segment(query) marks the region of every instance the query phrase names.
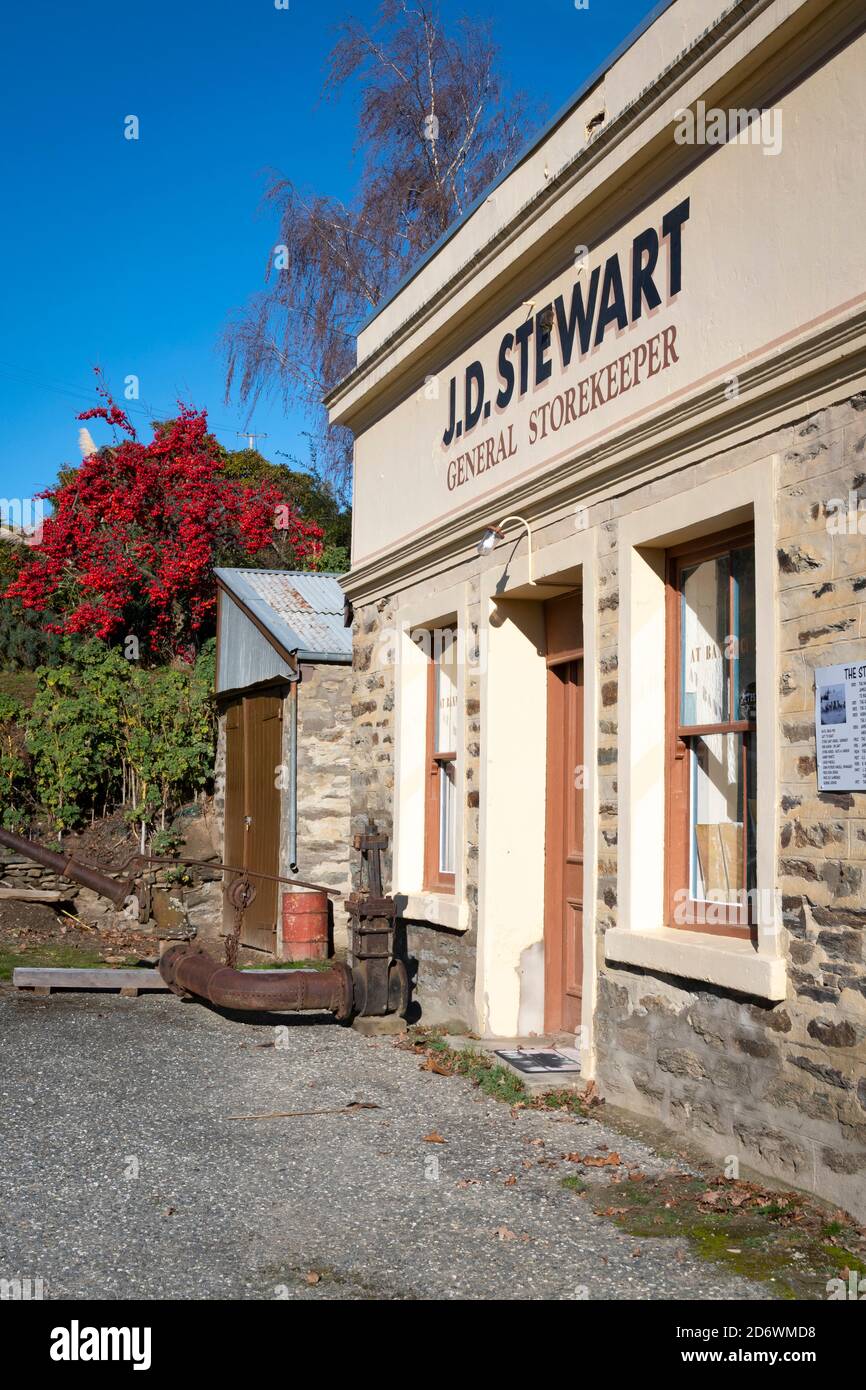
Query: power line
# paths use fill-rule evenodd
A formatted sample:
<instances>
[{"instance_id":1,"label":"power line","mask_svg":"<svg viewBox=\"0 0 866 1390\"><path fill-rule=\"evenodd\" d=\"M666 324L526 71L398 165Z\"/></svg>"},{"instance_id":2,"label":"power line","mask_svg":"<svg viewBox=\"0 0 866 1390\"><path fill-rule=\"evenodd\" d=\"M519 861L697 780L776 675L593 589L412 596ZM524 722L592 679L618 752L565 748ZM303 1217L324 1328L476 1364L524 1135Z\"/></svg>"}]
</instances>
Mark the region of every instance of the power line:
<instances>
[{"instance_id":1,"label":"power line","mask_svg":"<svg viewBox=\"0 0 866 1390\"><path fill-rule=\"evenodd\" d=\"M95 393L86 389L48 378L41 373L0 362L0 374L11 378L37 383L45 390L89 403L93 406L95 399ZM123 403L123 407L127 412L145 416L149 420L171 418L172 409L160 410L149 406L143 402L137 405L128 401ZM211 429L221 433L246 435L246 431L237 431L235 426L224 423L214 423L209 416L208 424Z\"/></svg>"},{"instance_id":2,"label":"power line","mask_svg":"<svg viewBox=\"0 0 866 1390\"><path fill-rule=\"evenodd\" d=\"M245 430L235 432L237 436L248 440L248 449L252 451L255 447L255 441L259 439L265 439L270 436L266 433L257 433Z\"/></svg>"}]
</instances>

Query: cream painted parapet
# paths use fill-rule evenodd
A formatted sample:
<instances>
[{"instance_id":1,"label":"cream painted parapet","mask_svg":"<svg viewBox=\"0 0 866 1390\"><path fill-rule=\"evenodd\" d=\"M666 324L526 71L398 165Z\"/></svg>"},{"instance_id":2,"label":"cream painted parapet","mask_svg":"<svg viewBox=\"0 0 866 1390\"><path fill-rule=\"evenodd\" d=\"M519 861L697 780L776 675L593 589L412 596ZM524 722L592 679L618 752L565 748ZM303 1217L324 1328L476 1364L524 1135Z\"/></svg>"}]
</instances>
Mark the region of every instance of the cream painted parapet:
<instances>
[{"instance_id":1,"label":"cream painted parapet","mask_svg":"<svg viewBox=\"0 0 866 1390\"><path fill-rule=\"evenodd\" d=\"M429 257L404 281L363 330L359 342L359 365L327 399L333 420L349 424L358 433L367 426L368 391L393 387L394 372L417 365L418 350L451 332L457 319L467 324L478 311L479 297L514 299L514 279L531 271L534 247L543 239L564 241L569 251L578 243L599 239L599 207L620 175L631 183L630 207L648 200L648 191L635 181L668 144L667 156L680 155L678 167L692 160L693 151L671 148L679 111L709 95L743 109L768 103L767 74L773 72L777 93L785 84L785 47L793 54L811 25L810 59L857 30L859 0L748 0L710 12L706 0L676 0L668 15L658 18L623 58L614 57L593 91L581 92L541 140L534 159L518 159L485 202L448 232ZM742 92L741 67L757 94ZM666 157L667 183L677 171ZM595 121L602 110L606 118L600 129ZM594 122L591 140L585 117Z\"/></svg>"},{"instance_id":2,"label":"cream painted parapet","mask_svg":"<svg viewBox=\"0 0 866 1390\"><path fill-rule=\"evenodd\" d=\"M708 149L641 209L588 237L584 254L573 239L555 273L513 288L495 323L464 330L472 346L450 351L429 326L419 340L419 355L396 400L379 393L378 368L366 382L372 401L358 433L353 574L398 562L409 546L428 546L430 536L452 535L462 516L509 503L519 488L550 486L561 471L593 476L622 438L633 451L651 439L669 448L671 429L712 418L722 433L739 391L751 404L780 386L780 358L791 355L790 372L804 379L814 372L828 332L835 332L833 353L852 353L845 332L866 313L866 239L853 235L849 208L866 205L866 172L859 133L866 125L866 37L861 35L779 98L784 143L780 153L737 139ZM802 188L822 211L820 254L802 207ZM666 138L671 159L684 153L673 141L674 105ZM535 245L545 233L535 225L526 234ZM575 207L588 190L577 185ZM574 328L582 310L586 329Z\"/></svg>"},{"instance_id":3,"label":"cream painted parapet","mask_svg":"<svg viewBox=\"0 0 866 1390\"><path fill-rule=\"evenodd\" d=\"M416 309L440 295L453 271L472 262L483 248L500 237L529 201L548 190L552 177L572 164L577 154L599 139L599 130L617 116L668 67L672 60L693 45L729 8L728 0L668 0L657 5L600 69L582 84L581 91L515 161L515 165L482 195L482 200L452 227L412 271L406 282L372 314L359 335L358 354L360 362L374 354Z\"/></svg>"}]
</instances>

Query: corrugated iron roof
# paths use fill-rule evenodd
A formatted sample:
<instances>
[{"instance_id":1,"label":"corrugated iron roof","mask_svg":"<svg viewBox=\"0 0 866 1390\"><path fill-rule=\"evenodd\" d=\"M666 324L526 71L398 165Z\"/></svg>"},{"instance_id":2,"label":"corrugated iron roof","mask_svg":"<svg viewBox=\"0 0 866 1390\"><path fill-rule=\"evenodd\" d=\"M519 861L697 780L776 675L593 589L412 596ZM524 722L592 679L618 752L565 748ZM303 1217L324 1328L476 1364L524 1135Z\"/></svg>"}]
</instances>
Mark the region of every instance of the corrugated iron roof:
<instances>
[{"instance_id":1,"label":"corrugated iron roof","mask_svg":"<svg viewBox=\"0 0 866 1390\"><path fill-rule=\"evenodd\" d=\"M258 620L285 651L297 654L300 659L350 662L352 654L352 630L344 626L344 593L335 574L324 573L218 568L214 573L230 594L234 595Z\"/></svg>"}]
</instances>

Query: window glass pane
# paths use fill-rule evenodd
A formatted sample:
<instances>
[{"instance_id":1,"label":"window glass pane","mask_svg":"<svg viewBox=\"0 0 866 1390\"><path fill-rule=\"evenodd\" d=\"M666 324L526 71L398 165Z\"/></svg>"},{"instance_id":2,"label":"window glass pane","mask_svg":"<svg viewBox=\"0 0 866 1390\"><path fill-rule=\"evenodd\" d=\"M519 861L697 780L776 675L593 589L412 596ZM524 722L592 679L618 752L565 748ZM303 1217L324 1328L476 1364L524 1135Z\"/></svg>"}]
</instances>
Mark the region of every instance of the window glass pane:
<instances>
[{"instance_id":1,"label":"window glass pane","mask_svg":"<svg viewBox=\"0 0 866 1390\"><path fill-rule=\"evenodd\" d=\"M684 726L725 722L729 720L726 640L729 630L729 595L730 557L725 555L701 563L683 571L681 579L682 645L682 675L680 721Z\"/></svg>"},{"instance_id":2,"label":"window glass pane","mask_svg":"<svg viewBox=\"0 0 866 1390\"><path fill-rule=\"evenodd\" d=\"M455 632L449 628L436 634L433 658L436 663L436 704L434 734L436 752L454 752L457 748L457 645Z\"/></svg>"},{"instance_id":3,"label":"window glass pane","mask_svg":"<svg viewBox=\"0 0 866 1390\"><path fill-rule=\"evenodd\" d=\"M440 764L439 775L440 803L440 818L439 872L443 874L453 874L455 870L456 790L455 767L453 762Z\"/></svg>"},{"instance_id":4,"label":"window glass pane","mask_svg":"<svg viewBox=\"0 0 866 1390\"><path fill-rule=\"evenodd\" d=\"M734 632L737 639L734 650L734 665L735 719L755 721L756 713L755 658L755 583L754 548L737 549L732 553L734 621Z\"/></svg>"},{"instance_id":5,"label":"window glass pane","mask_svg":"<svg viewBox=\"0 0 866 1390\"><path fill-rule=\"evenodd\" d=\"M742 903L744 889L743 822L743 735L730 733L709 735L690 740L691 754L691 899L730 904Z\"/></svg>"}]
</instances>

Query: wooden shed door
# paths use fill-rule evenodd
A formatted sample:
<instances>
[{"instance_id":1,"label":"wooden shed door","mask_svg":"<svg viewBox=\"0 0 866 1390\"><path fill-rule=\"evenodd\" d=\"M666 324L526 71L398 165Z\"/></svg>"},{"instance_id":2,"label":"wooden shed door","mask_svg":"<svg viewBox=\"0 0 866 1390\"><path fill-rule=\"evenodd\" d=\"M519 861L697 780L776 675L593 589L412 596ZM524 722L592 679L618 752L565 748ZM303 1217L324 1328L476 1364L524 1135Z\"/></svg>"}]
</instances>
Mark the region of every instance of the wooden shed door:
<instances>
[{"instance_id":1,"label":"wooden shed door","mask_svg":"<svg viewBox=\"0 0 866 1390\"><path fill-rule=\"evenodd\" d=\"M547 711L547 785L545 874L545 1028L550 1031L575 1031L582 1021L584 837L583 828L583 664L581 596L579 592L546 602L548 686Z\"/></svg>"},{"instance_id":2,"label":"wooden shed door","mask_svg":"<svg viewBox=\"0 0 866 1390\"><path fill-rule=\"evenodd\" d=\"M226 715L226 768L225 859L228 864L272 875L279 874L280 794L277 784L282 755L282 699L269 693L241 697L228 707ZM244 915L240 939L242 944L270 951L274 950L280 885L269 879L253 878L257 896ZM224 918L227 927L234 923L234 910L227 905ZM233 880L228 875L226 887Z\"/></svg>"}]
</instances>

